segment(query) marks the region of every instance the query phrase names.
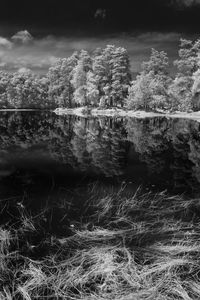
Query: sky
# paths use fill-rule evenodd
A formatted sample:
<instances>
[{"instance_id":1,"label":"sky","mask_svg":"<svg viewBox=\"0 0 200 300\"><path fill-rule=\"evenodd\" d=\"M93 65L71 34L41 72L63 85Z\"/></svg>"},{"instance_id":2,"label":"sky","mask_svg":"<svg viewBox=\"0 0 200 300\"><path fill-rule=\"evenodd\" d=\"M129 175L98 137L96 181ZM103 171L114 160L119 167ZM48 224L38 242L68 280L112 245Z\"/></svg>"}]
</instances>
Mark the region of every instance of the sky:
<instances>
[{"instance_id":1,"label":"sky","mask_svg":"<svg viewBox=\"0 0 200 300\"><path fill-rule=\"evenodd\" d=\"M133 31L131 32L118 33L110 34L110 33L98 36L74 35L71 33L63 36L49 35L38 38L34 37L30 42L18 43L13 39L11 38L0 37L0 69L1 69L11 72L16 71L22 68L27 68L39 74L45 74L50 66L60 58L69 57L74 51L78 51L82 49L86 50L91 53L97 48L110 44L127 48L130 59L132 73L137 74L141 69L141 63L148 60L151 52L151 49L154 48L160 51L165 50L168 54L171 63L170 68L173 72L173 66L172 62L177 58L179 45L181 37L194 39L198 36L189 34L182 34L178 32L158 32L154 31L150 32L138 31Z\"/></svg>"},{"instance_id":2,"label":"sky","mask_svg":"<svg viewBox=\"0 0 200 300\"><path fill-rule=\"evenodd\" d=\"M1 0L0 9L0 18L1 22L8 22L18 24L23 24L27 26L32 25L51 27L55 27L60 25L77 26L81 24L84 27L92 24L94 26L105 26L107 30L111 28L123 29L144 27L153 28L159 27L166 28L174 26L185 26L191 28L199 23L198 17L200 10L200 0L125 0L121 1L111 0L41 0Z\"/></svg>"},{"instance_id":3,"label":"sky","mask_svg":"<svg viewBox=\"0 0 200 300\"><path fill-rule=\"evenodd\" d=\"M177 56L180 37L195 39L200 35L200 0L124 0L120 2L115 0L75 0L71 1L65 0L1 0L0 7L0 69L11 71L15 71L25 67L30 69L37 73L45 73L52 64L59 58L67 57L77 50L85 49L91 52L98 47L105 47L108 43L127 48L131 62L131 69L133 73L139 72L141 63L148 59L152 48L159 50L164 50L168 53L171 63ZM34 38L30 43L17 43L11 38L15 33L22 30L28 30Z\"/></svg>"}]
</instances>

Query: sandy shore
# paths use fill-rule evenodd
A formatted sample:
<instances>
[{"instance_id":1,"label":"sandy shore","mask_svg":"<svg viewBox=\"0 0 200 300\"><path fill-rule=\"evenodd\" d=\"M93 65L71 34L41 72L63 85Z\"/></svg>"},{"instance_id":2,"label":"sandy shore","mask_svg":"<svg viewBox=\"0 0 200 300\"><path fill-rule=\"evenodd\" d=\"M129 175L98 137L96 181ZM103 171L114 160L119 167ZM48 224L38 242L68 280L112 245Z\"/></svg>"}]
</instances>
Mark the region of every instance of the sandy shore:
<instances>
[{"instance_id":1,"label":"sandy shore","mask_svg":"<svg viewBox=\"0 0 200 300\"><path fill-rule=\"evenodd\" d=\"M196 112L186 113L188 112L176 112L172 113L158 112L133 111L130 110L128 111L120 109L92 109L88 114L85 108L65 109L63 109L59 108L54 111L57 115L75 115L83 117L94 116L122 117L145 118L159 117L176 118L192 119L200 122L200 111Z\"/></svg>"}]
</instances>

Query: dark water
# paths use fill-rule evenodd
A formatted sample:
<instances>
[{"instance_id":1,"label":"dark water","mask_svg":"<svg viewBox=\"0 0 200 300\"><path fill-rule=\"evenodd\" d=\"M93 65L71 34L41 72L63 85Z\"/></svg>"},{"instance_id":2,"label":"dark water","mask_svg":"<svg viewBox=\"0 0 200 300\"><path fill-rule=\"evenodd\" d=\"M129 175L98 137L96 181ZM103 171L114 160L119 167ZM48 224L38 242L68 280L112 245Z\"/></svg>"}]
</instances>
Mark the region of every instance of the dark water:
<instances>
[{"instance_id":1,"label":"dark water","mask_svg":"<svg viewBox=\"0 0 200 300\"><path fill-rule=\"evenodd\" d=\"M106 184L118 185L122 182L131 185L142 185L147 188L153 188L160 191L166 189L170 192L177 193L188 193L192 195L199 195L200 171L200 124L195 121L180 119L155 118L149 119L129 119L102 117L89 119L71 116L58 116L50 112L1 112L0 117L0 165L1 187L0 193L11 194L17 190L18 192L29 191L37 186L37 190L43 191L50 188L52 191L59 186L73 188L78 185L96 181Z\"/></svg>"},{"instance_id":2,"label":"dark water","mask_svg":"<svg viewBox=\"0 0 200 300\"><path fill-rule=\"evenodd\" d=\"M136 119L111 118L107 117L89 119L71 116L58 116L51 112L30 112L0 112L0 209L0 224L17 219L18 215L23 215L23 210L27 208L32 215L39 213L41 209L47 209L43 219L48 232L61 234L62 230L66 233L74 221L80 218L84 209L85 201L88 197L88 186L92 187L96 182L105 189L118 189L122 186L126 186L127 191L135 191L140 185L144 191L166 191L170 194L183 194L189 197L196 197L200 195L200 123L191 120L162 118Z\"/></svg>"}]
</instances>

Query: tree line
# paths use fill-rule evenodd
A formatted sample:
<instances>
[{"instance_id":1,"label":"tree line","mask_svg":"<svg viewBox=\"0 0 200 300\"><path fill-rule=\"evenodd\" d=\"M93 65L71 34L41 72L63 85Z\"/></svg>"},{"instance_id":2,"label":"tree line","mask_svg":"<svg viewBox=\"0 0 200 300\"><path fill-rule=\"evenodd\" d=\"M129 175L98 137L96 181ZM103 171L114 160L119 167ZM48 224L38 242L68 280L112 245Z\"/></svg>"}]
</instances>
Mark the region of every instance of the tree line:
<instances>
[{"instance_id":1,"label":"tree line","mask_svg":"<svg viewBox=\"0 0 200 300\"><path fill-rule=\"evenodd\" d=\"M159 51L152 49L149 61L143 63L141 67L141 71L134 80L131 78L131 74L129 57L126 49L122 47L116 47L112 45L108 45L103 49L98 48L91 55L86 51L74 52L70 57L57 60L49 69L46 75L42 76L33 74L30 70L24 69L14 73L7 73L0 70L0 108L54 108L58 107L63 108L72 108L84 106L90 108L94 107L102 109L118 107L133 110L157 111L161 110L168 111L194 111L200 109L200 40L194 41L181 39L178 59L174 63L177 69L176 75L171 75L169 71L169 60L167 54L163 51Z\"/></svg>"}]
</instances>

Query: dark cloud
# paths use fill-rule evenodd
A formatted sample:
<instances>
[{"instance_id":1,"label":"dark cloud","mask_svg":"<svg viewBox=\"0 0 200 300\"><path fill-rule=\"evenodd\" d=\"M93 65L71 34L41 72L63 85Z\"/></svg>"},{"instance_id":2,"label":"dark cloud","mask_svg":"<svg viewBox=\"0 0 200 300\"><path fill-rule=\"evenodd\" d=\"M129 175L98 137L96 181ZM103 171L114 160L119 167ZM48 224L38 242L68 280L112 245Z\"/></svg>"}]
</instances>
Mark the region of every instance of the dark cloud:
<instances>
[{"instance_id":1,"label":"dark cloud","mask_svg":"<svg viewBox=\"0 0 200 300\"><path fill-rule=\"evenodd\" d=\"M71 1L61 0L20 0L16 1L10 0L1 0L0 9L0 20L7 23L12 22L16 24L22 24L25 26L31 25L30 26L40 25L54 27L60 25L72 26L78 29L82 28L85 26L90 28L95 27L100 27L106 31L110 28L123 29L140 27L153 28L168 27L182 24L188 27L194 23L196 26L199 22L200 9L196 9L196 4L200 4L200 0L125 0L121 1L111 0L75 0ZM184 9L185 14L182 13Z\"/></svg>"},{"instance_id":2,"label":"dark cloud","mask_svg":"<svg viewBox=\"0 0 200 300\"><path fill-rule=\"evenodd\" d=\"M174 2L180 6L187 7L197 6L200 5L200 0L177 0Z\"/></svg>"}]
</instances>

